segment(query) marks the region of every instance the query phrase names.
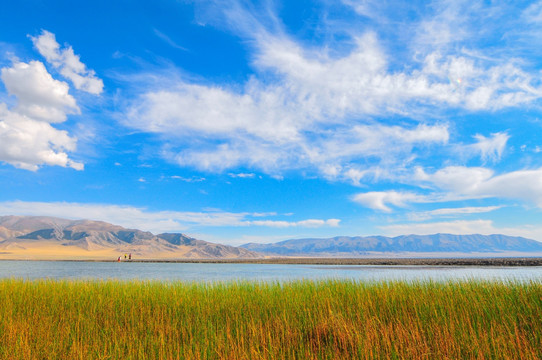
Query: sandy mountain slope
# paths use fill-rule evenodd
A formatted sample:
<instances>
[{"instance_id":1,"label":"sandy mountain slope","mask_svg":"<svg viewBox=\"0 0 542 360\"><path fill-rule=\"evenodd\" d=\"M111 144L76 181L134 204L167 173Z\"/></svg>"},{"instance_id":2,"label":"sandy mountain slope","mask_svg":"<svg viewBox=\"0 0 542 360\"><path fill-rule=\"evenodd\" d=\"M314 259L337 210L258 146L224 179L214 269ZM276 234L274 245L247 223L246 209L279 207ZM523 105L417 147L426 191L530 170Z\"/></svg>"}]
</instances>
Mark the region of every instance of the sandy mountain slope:
<instances>
[{"instance_id":1,"label":"sandy mountain slope","mask_svg":"<svg viewBox=\"0 0 542 360\"><path fill-rule=\"evenodd\" d=\"M134 259L224 258L257 258L263 256L250 250L198 240L178 233L155 235L151 233L135 229L127 229L120 226L99 221L83 220L71 220L48 217L0 216L0 259L115 259L131 253Z\"/></svg>"}]
</instances>

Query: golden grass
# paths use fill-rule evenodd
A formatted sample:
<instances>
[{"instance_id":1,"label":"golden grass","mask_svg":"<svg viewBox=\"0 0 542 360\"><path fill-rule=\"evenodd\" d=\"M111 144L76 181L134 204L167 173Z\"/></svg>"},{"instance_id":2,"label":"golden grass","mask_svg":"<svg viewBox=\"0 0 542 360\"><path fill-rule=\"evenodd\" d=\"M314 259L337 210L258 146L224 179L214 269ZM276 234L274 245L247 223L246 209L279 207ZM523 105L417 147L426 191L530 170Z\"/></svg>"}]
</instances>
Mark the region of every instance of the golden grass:
<instances>
[{"instance_id":1,"label":"golden grass","mask_svg":"<svg viewBox=\"0 0 542 360\"><path fill-rule=\"evenodd\" d=\"M473 281L440 283L432 282L400 282L358 283L346 281L271 283L233 282L229 283L131 282L103 281L42 281L0 280L0 358L7 359L350 359L542 359L542 284L537 282L526 283Z\"/></svg>"}]
</instances>

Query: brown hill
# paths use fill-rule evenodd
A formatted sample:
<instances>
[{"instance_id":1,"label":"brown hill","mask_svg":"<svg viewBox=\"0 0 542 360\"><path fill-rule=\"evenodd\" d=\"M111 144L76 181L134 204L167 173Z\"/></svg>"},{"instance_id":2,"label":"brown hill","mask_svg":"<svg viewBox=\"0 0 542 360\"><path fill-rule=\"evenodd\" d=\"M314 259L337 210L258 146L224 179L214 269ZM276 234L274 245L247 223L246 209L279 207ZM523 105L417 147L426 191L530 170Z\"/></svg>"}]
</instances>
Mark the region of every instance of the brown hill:
<instances>
[{"instance_id":1,"label":"brown hill","mask_svg":"<svg viewBox=\"0 0 542 360\"><path fill-rule=\"evenodd\" d=\"M182 234L173 233L156 235L136 229L127 229L120 226L99 221L83 220L71 220L49 217L19 216L0 216L0 259L115 259L120 256L131 253L134 259L143 259L220 258L258 258L263 256L255 252L236 247L212 243L192 238Z\"/></svg>"}]
</instances>

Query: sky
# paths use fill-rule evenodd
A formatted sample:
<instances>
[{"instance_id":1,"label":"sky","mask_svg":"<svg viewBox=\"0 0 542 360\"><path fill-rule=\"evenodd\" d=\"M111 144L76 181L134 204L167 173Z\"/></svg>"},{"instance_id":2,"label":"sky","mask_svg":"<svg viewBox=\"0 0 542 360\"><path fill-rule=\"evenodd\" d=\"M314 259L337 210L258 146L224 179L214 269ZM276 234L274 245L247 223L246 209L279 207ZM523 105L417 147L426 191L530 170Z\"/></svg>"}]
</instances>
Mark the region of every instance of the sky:
<instances>
[{"instance_id":1,"label":"sky","mask_svg":"<svg viewBox=\"0 0 542 360\"><path fill-rule=\"evenodd\" d=\"M0 16L0 215L39 215L98 220L154 232L180 232L204 240L233 245L310 237L451 233L458 234L505 234L542 240L542 1L434 1L352 0L248 1L98 0L91 2L39 0L3 1Z\"/></svg>"}]
</instances>

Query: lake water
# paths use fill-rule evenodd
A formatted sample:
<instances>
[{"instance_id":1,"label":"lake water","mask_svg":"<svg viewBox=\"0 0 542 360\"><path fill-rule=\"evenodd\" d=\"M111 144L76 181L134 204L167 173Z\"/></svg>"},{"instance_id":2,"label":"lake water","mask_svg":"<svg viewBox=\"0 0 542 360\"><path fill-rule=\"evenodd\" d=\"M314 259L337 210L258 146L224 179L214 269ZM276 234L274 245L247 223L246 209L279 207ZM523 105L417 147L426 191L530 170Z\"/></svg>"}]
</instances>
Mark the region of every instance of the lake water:
<instances>
[{"instance_id":1,"label":"lake water","mask_svg":"<svg viewBox=\"0 0 542 360\"><path fill-rule=\"evenodd\" d=\"M438 281L475 279L498 280L542 281L542 267L473 267L439 266L409 266L323 265L245 264L181 263L76 262L72 261L0 261L0 278L47 279L85 279L100 280L109 279L134 280L185 281L189 282L198 281L212 282L238 280L265 281L288 281L306 279L310 280L329 279L346 279L359 281L404 280L434 280Z\"/></svg>"}]
</instances>

